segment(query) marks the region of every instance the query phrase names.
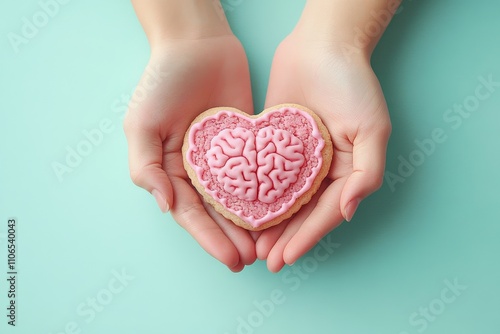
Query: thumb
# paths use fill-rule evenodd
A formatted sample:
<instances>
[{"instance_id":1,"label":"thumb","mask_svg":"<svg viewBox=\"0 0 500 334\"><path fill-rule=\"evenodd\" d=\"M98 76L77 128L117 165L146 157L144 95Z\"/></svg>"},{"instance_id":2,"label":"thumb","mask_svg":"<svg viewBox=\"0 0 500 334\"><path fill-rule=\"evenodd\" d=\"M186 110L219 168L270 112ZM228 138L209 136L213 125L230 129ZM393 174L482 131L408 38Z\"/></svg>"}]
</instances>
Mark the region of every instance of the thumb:
<instances>
[{"instance_id":1,"label":"thumb","mask_svg":"<svg viewBox=\"0 0 500 334\"><path fill-rule=\"evenodd\" d=\"M163 168L163 145L162 140L158 132L152 129L146 129L139 126L131 126L125 121L124 128L128 143L129 162L129 166L131 178L135 184L151 193L155 198L162 212L168 212L172 205L173 193L172 186L167 174Z\"/></svg>"},{"instance_id":2,"label":"thumb","mask_svg":"<svg viewBox=\"0 0 500 334\"><path fill-rule=\"evenodd\" d=\"M343 217L349 222L356 211L358 206L362 200L381 187L385 168L386 153L387 145L391 130L389 125L375 131L365 131L362 136L358 135L353 144L353 169L352 173L348 178L343 188L340 201L340 206Z\"/></svg>"}]
</instances>

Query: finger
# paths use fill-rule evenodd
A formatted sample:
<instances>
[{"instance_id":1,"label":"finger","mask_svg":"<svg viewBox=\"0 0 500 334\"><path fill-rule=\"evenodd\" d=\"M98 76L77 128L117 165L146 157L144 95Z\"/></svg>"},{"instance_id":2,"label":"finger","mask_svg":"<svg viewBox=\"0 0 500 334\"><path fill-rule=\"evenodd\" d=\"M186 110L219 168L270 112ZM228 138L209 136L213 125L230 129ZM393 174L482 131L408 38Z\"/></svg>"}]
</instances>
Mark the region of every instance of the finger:
<instances>
[{"instance_id":1,"label":"finger","mask_svg":"<svg viewBox=\"0 0 500 334\"><path fill-rule=\"evenodd\" d=\"M230 268L233 268L240 263L239 252L233 243L224 233L216 222L207 213L199 197L190 185L183 179L175 177L172 180L172 184L175 190L176 196L176 200L171 210L173 218L200 244L202 248L215 258Z\"/></svg>"},{"instance_id":2,"label":"finger","mask_svg":"<svg viewBox=\"0 0 500 334\"><path fill-rule=\"evenodd\" d=\"M301 221L297 219L293 219L285 225L286 227L281 234L278 239L272 247L267 257L267 266L270 271L275 273L280 271L286 263L284 259L284 251L289 241L295 234L300 228Z\"/></svg>"},{"instance_id":3,"label":"finger","mask_svg":"<svg viewBox=\"0 0 500 334\"><path fill-rule=\"evenodd\" d=\"M360 202L369 195L381 187L383 182L383 178L385 167L387 145L390 133L390 125L374 133L372 132L362 137L358 136L354 141L353 146L353 170L346 183L342 192L340 203L342 211L342 215L347 221L351 220Z\"/></svg>"},{"instance_id":4,"label":"finger","mask_svg":"<svg viewBox=\"0 0 500 334\"><path fill-rule=\"evenodd\" d=\"M312 198L310 202L303 206L301 208L291 219L280 224L284 226L283 230L278 239L272 245L267 258L268 268L274 272L278 271L285 265L284 254L284 250L289 242L301 227L301 226L311 213L315 207L321 194L326 188L326 182L321 185L321 186L316 195Z\"/></svg>"},{"instance_id":5,"label":"finger","mask_svg":"<svg viewBox=\"0 0 500 334\"><path fill-rule=\"evenodd\" d=\"M241 262L236 265L236 266L228 268L233 272L236 273L241 272L244 268L245 266L246 265Z\"/></svg>"},{"instance_id":6,"label":"finger","mask_svg":"<svg viewBox=\"0 0 500 334\"><path fill-rule=\"evenodd\" d=\"M257 243L257 241L261 235L262 233L262 231L249 231L249 232L251 236L255 243L256 241Z\"/></svg>"},{"instance_id":7,"label":"finger","mask_svg":"<svg viewBox=\"0 0 500 334\"><path fill-rule=\"evenodd\" d=\"M321 195L311 212L300 227L287 244L283 252L283 258L285 263L290 265L294 263L302 256L315 246L323 237L333 229L342 223L343 219L339 204L341 192L346 181L344 177L343 179L338 179L331 183Z\"/></svg>"},{"instance_id":8,"label":"finger","mask_svg":"<svg viewBox=\"0 0 500 334\"><path fill-rule=\"evenodd\" d=\"M255 262L256 258L255 243L254 241L248 232L242 228L235 225L230 221L225 218L221 215L208 203L204 203L205 208L210 216L219 226L224 233L234 245L238 251L239 255L240 261L243 265L249 265Z\"/></svg>"},{"instance_id":9,"label":"finger","mask_svg":"<svg viewBox=\"0 0 500 334\"><path fill-rule=\"evenodd\" d=\"M269 253L280 237L285 229L288 222L283 222L266 230L261 233L260 237L256 241L256 250L258 259L263 260L267 259Z\"/></svg>"},{"instance_id":10,"label":"finger","mask_svg":"<svg viewBox=\"0 0 500 334\"><path fill-rule=\"evenodd\" d=\"M160 208L163 212L167 212L172 205L173 199L173 192L170 180L162 167L163 153L163 144L159 134L159 131L125 123L124 126L128 144L129 163L130 175L135 184L151 193L155 198Z\"/></svg>"}]
</instances>

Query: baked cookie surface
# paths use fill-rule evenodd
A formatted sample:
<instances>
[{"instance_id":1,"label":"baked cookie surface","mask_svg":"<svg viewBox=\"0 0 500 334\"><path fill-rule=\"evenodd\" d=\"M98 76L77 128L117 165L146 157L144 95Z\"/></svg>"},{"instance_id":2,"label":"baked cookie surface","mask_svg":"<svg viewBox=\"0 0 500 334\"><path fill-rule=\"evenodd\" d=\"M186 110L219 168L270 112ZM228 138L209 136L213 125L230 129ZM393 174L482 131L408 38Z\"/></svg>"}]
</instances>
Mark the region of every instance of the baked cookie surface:
<instances>
[{"instance_id":1,"label":"baked cookie surface","mask_svg":"<svg viewBox=\"0 0 500 334\"><path fill-rule=\"evenodd\" d=\"M185 136L183 147L184 166L195 188L219 213L239 226L249 230L257 231L273 226L290 217L309 201L318 188L330 168L333 151L329 132L317 115L307 108L296 104L284 104L269 108L257 115L249 115L233 108L222 107L209 109L198 116L192 123Z\"/></svg>"}]
</instances>

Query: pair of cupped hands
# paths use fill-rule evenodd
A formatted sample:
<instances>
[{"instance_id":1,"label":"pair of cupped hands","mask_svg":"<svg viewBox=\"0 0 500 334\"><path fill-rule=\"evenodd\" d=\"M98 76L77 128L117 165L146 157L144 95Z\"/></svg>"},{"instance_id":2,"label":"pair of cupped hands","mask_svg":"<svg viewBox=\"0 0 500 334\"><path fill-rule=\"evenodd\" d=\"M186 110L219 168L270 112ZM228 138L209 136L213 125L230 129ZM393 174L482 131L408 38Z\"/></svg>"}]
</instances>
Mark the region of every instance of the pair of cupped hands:
<instances>
[{"instance_id":1,"label":"pair of cupped hands","mask_svg":"<svg viewBox=\"0 0 500 334\"><path fill-rule=\"evenodd\" d=\"M360 202L382 185L385 163L386 148L391 129L386 103L379 83L370 65L370 56L362 53L346 56L335 43L315 39L295 30L277 47L271 70L265 107L286 103L294 103L306 106L318 114L331 134L334 151L331 168L321 187L312 200L290 219L264 231L250 232L235 225L206 204L193 187L184 168L181 150L185 134L191 123L200 113L210 108L224 106L237 108L250 114L254 112L248 63L245 52L240 42L232 33L194 38L165 40L153 47L149 63L132 99L123 125L128 142L130 173L134 183L152 194L163 212L170 211L174 219L195 238L204 249L235 273L259 259L266 260L269 271L277 272L286 264L291 265L344 220L351 220Z\"/></svg>"}]
</instances>

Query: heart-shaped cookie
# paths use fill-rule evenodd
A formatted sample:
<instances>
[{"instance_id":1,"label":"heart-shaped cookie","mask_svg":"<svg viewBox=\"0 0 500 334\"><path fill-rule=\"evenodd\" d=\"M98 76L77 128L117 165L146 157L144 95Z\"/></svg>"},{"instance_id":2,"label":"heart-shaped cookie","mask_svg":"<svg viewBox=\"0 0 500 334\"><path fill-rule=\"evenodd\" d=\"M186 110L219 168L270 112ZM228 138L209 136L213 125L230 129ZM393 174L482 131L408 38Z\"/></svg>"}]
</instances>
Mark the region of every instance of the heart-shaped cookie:
<instances>
[{"instance_id":1,"label":"heart-shaped cookie","mask_svg":"<svg viewBox=\"0 0 500 334\"><path fill-rule=\"evenodd\" d=\"M215 108L207 110L195 119L186 134L183 147L184 166L193 184L200 194L220 213L237 225L249 230L260 230L273 226L290 217L311 199L329 170L332 159L332 143L328 131L317 115L305 107L293 104L284 104L269 108L257 115L252 116L233 108Z\"/></svg>"}]
</instances>

